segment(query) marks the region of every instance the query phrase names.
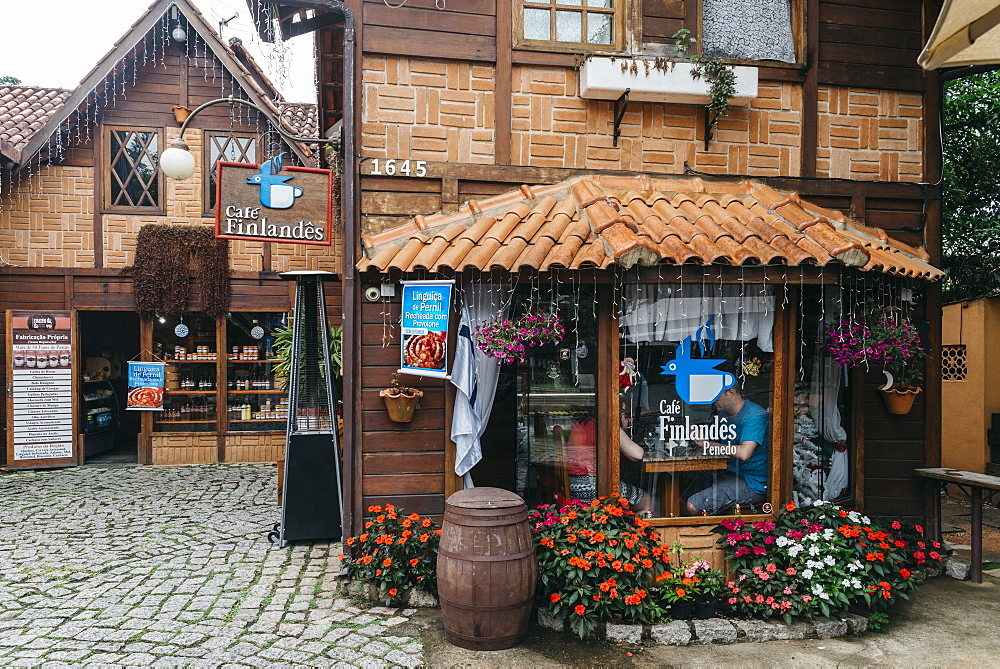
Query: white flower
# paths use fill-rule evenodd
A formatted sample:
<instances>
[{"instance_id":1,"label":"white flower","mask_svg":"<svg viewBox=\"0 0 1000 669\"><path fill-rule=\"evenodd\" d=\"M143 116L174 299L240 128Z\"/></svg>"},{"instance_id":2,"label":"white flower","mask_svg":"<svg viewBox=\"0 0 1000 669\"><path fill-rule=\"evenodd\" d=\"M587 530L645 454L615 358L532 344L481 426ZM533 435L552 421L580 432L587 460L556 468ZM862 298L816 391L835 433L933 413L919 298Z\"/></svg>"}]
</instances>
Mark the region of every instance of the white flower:
<instances>
[{"instance_id":1,"label":"white flower","mask_svg":"<svg viewBox=\"0 0 1000 669\"><path fill-rule=\"evenodd\" d=\"M862 584L859 579L855 578L852 581L852 585L854 588L859 590L862 589Z\"/></svg>"},{"instance_id":2,"label":"white flower","mask_svg":"<svg viewBox=\"0 0 1000 669\"><path fill-rule=\"evenodd\" d=\"M814 507L819 507L823 505L825 503L822 499L818 499L813 502Z\"/></svg>"},{"instance_id":3,"label":"white flower","mask_svg":"<svg viewBox=\"0 0 1000 669\"><path fill-rule=\"evenodd\" d=\"M831 556L827 556L823 559L825 563L830 566L834 566L836 562L836 560Z\"/></svg>"},{"instance_id":4,"label":"white flower","mask_svg":"<svg viewBox=\"0 0 1000 669\"><path fill-rule=\"evenodd\" d=\"M828 528L823 531L823 537L828 540L832 539L834 535L834 530Z\"/></svg>"},{"instance_id":5,"label":"white flower","mask_svg":"<svg viewBox=\"0 0 1000 669\"><path fill-rule=\"evenodd\" d=\"M778 547L784 547L791 543L789 539L785 536L779 536L775 542Z\"/></svg>"},{"instance_id":6,"label":"white flower","mask_svg":"<svg viewBox=\"0 0 1000 669\"><path fill-rule=\"evenodd\" d=\"M819 555L820 551L820 547L814 544L814 545L810 547L808 551L809 555L814 556L815 556Z\"/></svg>"},{"instance_id":7,"label":"white flower","mask_svg":"<svg viewBox=\"0 0 1000 669\"><path fill-rule=\"evenodd\" d=\"M848 518L854 523L859 523L860 521L860 515L857 511L852 511L848 513Z\"/></svg>"},{"instance_id":8,"label":"white flower","mask_svg":"<svg viewBox=\"0 0 1000 669\"><path fill-rule=\"evenodd\" d=\"M807 567L814 569L822 569L824 566L824 562L820 561L807 560L806 563Z\"/></svg>"},{"instance_id":9,"label":"white flower","mask_svg":"<svg viewBox=\"0 0 1000 669\"><path fill-rule=\"evenodd\" d=\"M846 588L850 588L852 584L851 580L848 578L844 578L841 583Z\"/></svg>"},{"instance_id":10,"label":"white flower","mask_svg":"<svg viewBox=\"0 0 1000 669\"><path fill-rule=\"evenodd\" d=\"M862 516L861 519L861 523L866 525L870 525L871 522L868 516Z\"/></svg>"},{"instance_id":11,"label":"white flower","mask_svg":"<svg viewBox=\"0 0 1000 669\"><path fill-rule=\"evenodd\" d=\"M794 558L805 548L800 544L793 544L788 550L789 556Z\"/></svg>"},{"instance_id":12,"label":"white flower","mask_svg":"<svg viewBox=\"0 0 1000 669\"><path fill-rule=\"evenodd\" d=\"M822 599L827 600L829 600L830 597L828 593L822 592L824 593L819 593L819 597Z\"/></svg>"},{"instance_id":13,"label":"white flower","mask_svg":"<svg viewBox=\"0 0 1000 669\"><path fill-rule=\"evenodd\" d=\"M805 579L811 579L814 574L814 572L810 569L806 569L801 572L802 577Z\"/></svg>"},{"instance_id":14,"label":"white flower","mask_svg":"<svg viewBox=\"0 0 1000 669\"><path fill-rule=\"evenodd\" d=\"M823 592L823 588L821 584L815 584L812 586L812 590L813 594L821 595Z\"/></svg>"},{"instance_id":15,"label":"white flower","mask_svg":"<svg viewBox=\"0 0 1000 669\"><path fill-rule=\"evenodd\" d=\"M862 567L858 561L854 561L854 562L847 564L847 568L851 573L855 572Z\"/></svg>"}]
</instances>

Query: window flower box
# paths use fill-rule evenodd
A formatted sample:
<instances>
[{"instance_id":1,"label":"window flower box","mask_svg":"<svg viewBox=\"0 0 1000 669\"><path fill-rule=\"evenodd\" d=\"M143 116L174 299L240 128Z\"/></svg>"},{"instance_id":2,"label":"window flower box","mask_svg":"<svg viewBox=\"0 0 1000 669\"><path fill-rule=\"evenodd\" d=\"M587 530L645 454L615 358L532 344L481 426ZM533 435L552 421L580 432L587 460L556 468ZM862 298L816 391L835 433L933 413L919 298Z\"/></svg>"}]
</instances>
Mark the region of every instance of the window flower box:
<instances>
[{"instance_id":1,"label":"window flower box","mask_svg":"<svg viewBox=\"0 0 1000 669\"><path fill-rule=\"evenodd\" d=\"M710 98L710 84L704 77L696 78L691 75L694 64L686 62L672 62L667 59L592 57L586 59L580 70L580 96L587 99L617 100L628 88L631 101L700 105L709 103ZM735 66L736 92L730 103L734 106L747 105L758 96L758 68L747 66Z\"/></svg>"}]
</instances>

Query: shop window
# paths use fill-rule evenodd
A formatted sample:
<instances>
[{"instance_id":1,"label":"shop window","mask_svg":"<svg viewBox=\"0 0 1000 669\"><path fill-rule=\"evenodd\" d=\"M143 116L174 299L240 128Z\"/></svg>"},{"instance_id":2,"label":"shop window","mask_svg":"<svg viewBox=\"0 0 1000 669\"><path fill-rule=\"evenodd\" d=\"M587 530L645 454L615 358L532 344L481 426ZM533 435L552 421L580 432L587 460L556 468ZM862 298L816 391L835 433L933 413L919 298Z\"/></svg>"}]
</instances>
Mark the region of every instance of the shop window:
<instances>
[{"instance_id":1,"label":"shop window","mask_svg":"<svg viewBox=\"0 0 1000 669\"><path fill-rule=\"evenodd\" d=\"M219 161L239 163L258 164L259 162L257 138L253 135L229 132L206 131L203 164L207 166L204 182L204 209L206 216L213 216L216 202L217 165Z\"/></svg>"},{"instance_id":2,"label":"shop window","mask_svg":"<svg viewBox=\"0 0 1000 669\"><path fill-rule=\"evenodd\" d=\"M162 142L161 131L157 129L148 129L105 127L104 142L107 158L104 200L106 210L132 210L161 211L162 174L158 168L158 157Z\"/></svg>"},{"instance_id":3,"label":"shop window","mask_svg":"<svg viewBox=\"0 0 1000 669\"><path fill-rule=\"evenodd\" d=\"M796 62L794 34L794 10L792 0L702 0L702 52L704 56L739 60Z\"/></svg>"},{"instance_id":4,"label":"shop window","mask_svg":"<svg viewBox=\"0 0 1000 669\"><path fill-rule=\"evenodd\" d=\"M967 356L966 345L947 345L941 347L942 363L942 380L949 381L962 381L966 380L967 374Z\"/></svg>"},{"instance_id":5,"label":"shop window","mask_svg":"<svg viewBox=\"0 0 1000 669\"><path fill-rule=\"evenodd\" d=\"M278 363L275 351L275 338L280 337L287 323L287 317L285 313L245 312L230 314L226 320L226 398L226 418L229 432L264 431L285 431L288 407L285 379L275 374L275 368Z\"/></svg>"},{"instance_id":6,"label":"shop window","mask_svg":"<svg viewBox=\"0 0 1000 669\"><path fill-rule=\"evenodd\" d=\"M154 432L216 432L218 419L217 400L219 385L216 321L203 314L187 314L182 317L166 317L154 319L153 324L154 355L167 361L165 372L164 410L154 416Z\"/></svg>"},{"instance_id":7,"label":"shop window","mask_svg":"<svg viewBox=\"0 0 1000 669\"><path fill-rule=\"evenodd\" d=\"M481 438L483 459L470 473L476 486L494 486L515 491L531 506L574 498L591 500L598 491L598 442L604 416L598 414L598 354L594 286L558 286L551 292L535 291L525 285L495 301L483 296L471 300L470 310L479 310L487 323L497 316L489 313L491 303L503 303L499 318L520 318L528 308L545 314L558 313L567 331L561 342L526 348L524 361L513 360L502 364L487 427Z\"/></svg>"},{"instance_id":8,"label":"shop window","mask_svg":"<svg viewBox=\"0 0 1000 669\"><path fill-rule=\"evenodd\" d=\"M523 45L562 48L566 47L615 50L622 48L623 34L622 28L624 0L521 0L514 5L519 12L516 16L515 29L519 31L519 44Z\"/></svg>"},{"instance_id":9,"label":"shop window","mask_svg":"<svg viewBox=\"0 0 1000 669\"><path fill-rule=\"evenodd\" d=\"M808 505L819 499L838 503L851 497L851 446L849 418L851 414L851 390L848 371L836 364L826 350L823 342L827 328L839 318L842 300L840 287L804 286L800 318L801 341L798 347L795 378L794 415L792 430L792 456L793 500L800 505Z\"/></svg>"},{"instance_id":10,"label":"shop window","mask_svg":"<svg viewBox=\"0 0 1000 669\"><path fill-rule=\"evenodd\" d=\"M775 502L771 478L772 462L779 450L771 444L774 373L773 337L775 306L769 287L748 284L730 285L633 284L623 286L620 308L620 366L617 386L620 405L621 485L641 490L644 504L656 517L768 513Z\"/></svg>"}]
</instances>

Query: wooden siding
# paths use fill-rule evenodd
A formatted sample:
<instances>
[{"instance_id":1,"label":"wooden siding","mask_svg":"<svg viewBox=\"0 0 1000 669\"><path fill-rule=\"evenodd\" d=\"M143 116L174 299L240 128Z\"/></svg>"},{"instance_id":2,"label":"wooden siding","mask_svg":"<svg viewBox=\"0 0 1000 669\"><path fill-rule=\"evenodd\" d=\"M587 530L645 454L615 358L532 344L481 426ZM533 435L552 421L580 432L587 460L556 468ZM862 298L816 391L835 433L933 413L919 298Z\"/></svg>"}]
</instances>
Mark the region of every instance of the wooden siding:
<instances>
[{"instance_id":1,"label":"wooden siding","mask_svg":"<svg viewBox=\"0 0 1000 669\"><path fill-rule=\"evenodd\" d=\"M687 25L686 16L686 0L642 0L642 43L664 43L673 45L672 37L678 30L687 27L694 33L694 29Z\"/></svg>"},{"instance_id":2,"label":"wooden siding","mask_svg":"<svg viewBox=\"0 0 1000 669\"><path fill-rule=\"evenodd\" d=\"M379 391L391 385L393 374L400 366L400 339L399 322L401 311L400 299L397 292L397 297L374 303L363 301L361 312L362 321L360 366L362 445L362 470L359 474L363 510L369 505L383 503L388 496L410 512L435 515L443 514L445 469L444 456L445 431L444 404L445 381L399 374L399 384L419 388L425 393L411 423L393 423L389 418Z\"/></svg>"},{"instance_id":3,"label":"wooden siding","mask_svg":"<svg viewBox=\"0 0 1000 669\"><path fill-rule=\"evenodd\" d=\"M437 10L435 0L412 0L397 8L391 8L382 0L363 0L362 19L364 26L362 41L364 53L401 54L420 54L424 57L494 62L496 56L496 22L497 0L466 0L448 4L447 11Z\"/></svg>"},{"instance_id":4,"label":"wooden siding","mask_svg":"<svg viewBox=\"0 0 1000 669\"><path fill-rule=\"evenodd\" d=\"M825 84L910 91L923 91L925 87L924 73L915 62L923 45L923 3L910 0L821 0L819 4L819 83Z\"/></svg>"}]
</instances>

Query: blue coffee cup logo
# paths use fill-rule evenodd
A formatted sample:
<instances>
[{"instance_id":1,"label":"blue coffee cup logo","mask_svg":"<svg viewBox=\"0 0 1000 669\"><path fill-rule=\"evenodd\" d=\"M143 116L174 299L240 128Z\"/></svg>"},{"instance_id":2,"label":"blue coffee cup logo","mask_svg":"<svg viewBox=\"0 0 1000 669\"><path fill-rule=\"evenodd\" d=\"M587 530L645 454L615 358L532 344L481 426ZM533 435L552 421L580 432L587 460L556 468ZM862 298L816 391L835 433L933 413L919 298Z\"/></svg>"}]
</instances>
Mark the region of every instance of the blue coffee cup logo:
<instances>
[{"instance_id":1,"label":"blue coffee cup logo","mask_svg":"<svg viewBox=\"0 0 1000 669\"><path fill-rule=\"evenodd\" d=\"M248 178L246 183L259 185L260 189L259 201L264 207L272 209L286 209L293 206L296 198L300 197L304 192L301 187L291 185L287 183L294 176L279 176L282 166L283 153L263 163L260 168L260 172Z\"/></svg>"},{"instance_id":2,"label":"blue coffee cup logo","mask_svg":"<svg viewBox=\"0 0 1000 669\"><path fill-rule=\"evenodd\" d=\"M736 381L735 376L731 373L716 369L726 359L692 358L691 353L696 341L703 356L714 346L715 338L711 328L714 318L712 317L691 336L684 339L675 350L675 358L660 368L663 374L675 375L676 379L675 387L681 400L688 404L712 404L726 390L734 386ZM704 344L703 339L708 339L708 347ZM703 331L707 336L702 336Z\"/></svg>"}]
</instances>

